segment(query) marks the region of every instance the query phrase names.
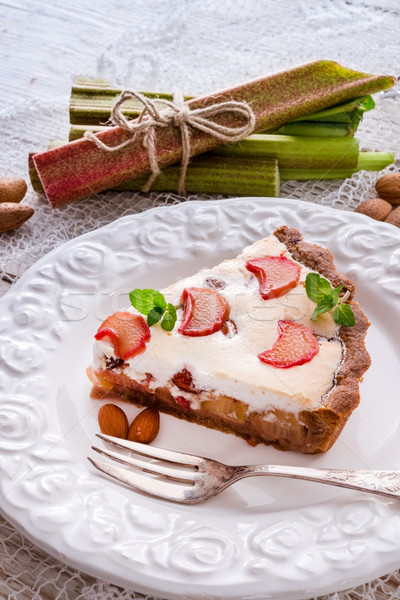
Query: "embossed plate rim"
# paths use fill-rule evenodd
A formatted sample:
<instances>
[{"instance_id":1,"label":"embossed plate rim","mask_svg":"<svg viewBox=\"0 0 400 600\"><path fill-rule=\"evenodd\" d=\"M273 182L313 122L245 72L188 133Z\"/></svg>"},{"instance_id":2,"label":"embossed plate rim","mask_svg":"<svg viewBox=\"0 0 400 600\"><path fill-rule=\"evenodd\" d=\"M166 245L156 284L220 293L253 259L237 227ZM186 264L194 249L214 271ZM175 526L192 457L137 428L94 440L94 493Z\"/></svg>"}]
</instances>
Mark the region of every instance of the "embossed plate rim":
<instances>
[{"instance_id":1,"label":"embossed plate rim","mask_svg":"<svg viewBox=\"0 0 400 600\"><path fill-rule=\"evenodd\" d=\"M12 439L2 449L8 459L8 473L2 471L0 482L5 497L2 510L6 517L30 539L64 561L95 576L146 593L171 598L186 594L194 598L268 598L300 599L354 585L390 570L400 563L400 546L393 538L400 533L400 520L392 503L384 499L346 495L313 507L298 520L295 510L284 510L284 521L287 525L278 541L290 549L290 560L286 557L275 575L264 570L270 543L277 525L277 513L264 515L263 527L254 527L249 535L245 528L250 526L245 518L228 518L214 528L201 520L188 525L194 513L186 508L140 496L123 505L123 524L141 540L142 548L154 571L151 581L148 575L141 576L140 563L131 561L137 558L138 546L133 551L120 534L111 501L120 497L116 487L102 487L102 480L88 468L84 473L81 465L75 464L57 437L59 432L45 423L44 435L26 448L14 449ZM400 234L392 226L378 223L360 215L296 200L271 198L239 198L204 202L198 201L151 209L147 212L128 216L66 243L38 261L2 299L0 305L8 318L0 317L0 352L5 353L5 338L24 356L32 341L45 340L47 356L65 336L65 331L53 327L55 315L51 312L52 292L70 287L98 285L88 269L84 279L74 265L59 267L68 251L82 252L91 244L100 251L105 237L114 234L111 260L119 252L117 239L127 226L140 224L140 234L158 222L174 223L174 231L183 235L190 251L205 256L218 243L220 232L224 232L225 253L232 255L245 244L285 221L306 233L309 221L325 230L321 237L334 235L338 227L348 226L364 233L356 242L365 243L370 235L379 235L395 245L400 241ZM303 564L301 574L295 562L298 540L310 533L323 534L326 506L342 515L342 530L336 544L344 543L351 572L331 562L327 573L316 578L307 577L308 564ZM382 521L381 552L373 566L359 563L359 553L368 537L361 536L352 520L356 514L367 528ZM4 373L17 388L6 397L16 403L26 401L30 410L40 411L43 402L50 413L53 408L43 390L34 391L32 402L28 402L25 374L20 372L17 362L11 378L5 366ZM197 572L184 572L191 543L203 544L201 557L195 555ZM152 520L165 518L166 536L155 538L150 527ZM202 233L207 221L215 217L218 221L210 239ZM384 249L379 253L374 278L380 282L384 275L379 273L379 258L393 255L391 250ZM168 560L174 570L175 581L163 580L163 570ZM210 573L209 561L219 557L222 574ZM41 510L44 490L48 496L62 499ZM78 509L86 511L87 523L73 521ZM51 311L43 322L35 309L34 299L44 311ZM14 330L4 337L4 329L9 319L14 319ZM72 488L83 494L83 503L79 506L71 492ZM310 545L308 561L323 560L322 554L311 556L315 548ZM327 538L325 551L332 553L336 543ZM56 469L61 467L70 472L69 479L63 479ZM250 208L265 221L252 223ZM201 219L196 222L197 232L191 231L189 225L191 217ZM397 264L385 268L386 285L393 285L387 271ZM42 474L51 463L52 474L46 480ZM147 252L160 261L160 248ZM249 537L257 551L254 555L249 552ZM174 549L173 544L179 533L181 545ZM43 379L49 376L48 368L42 367ZM30 365L34 371L36 357L31 357ZM389 533L383 528L383 521L390 524ZM395 293L400 294L400 284L395 283ZM326 225L329 215L336 224ZM246 570L242 563L245 555L248 559ZM32 336L28 344L22 333ZM171 515L178 515L172 525ZM231 563L223 564L227 555ZM345 513L350 504L353 512ZM41 323L47 331L42 335Z\"/></svg>"}]
</instances>

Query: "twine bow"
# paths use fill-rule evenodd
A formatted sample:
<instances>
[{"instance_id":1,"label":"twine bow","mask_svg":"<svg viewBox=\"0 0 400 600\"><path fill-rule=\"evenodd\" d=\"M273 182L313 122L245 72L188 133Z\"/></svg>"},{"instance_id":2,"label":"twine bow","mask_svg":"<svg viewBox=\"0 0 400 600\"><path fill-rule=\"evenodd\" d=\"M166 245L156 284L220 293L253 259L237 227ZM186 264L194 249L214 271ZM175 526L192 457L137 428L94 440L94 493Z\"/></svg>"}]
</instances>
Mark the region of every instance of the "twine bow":
<instances>
[{"instance_id":1,"label":"twine bow","mask_svg":"<svg viewBox=\"0 0 400 600\"><path fill-rule=\"evenodd\" d=\"M107 152L116 152L131 144L135 141L138 134L143 134L143 146L147 149L151 171L151 175L143 188L145 192L149 191L156 177L161 173L156 154L156 128L161 127L166 127L172 124L180 130L182 145L182 154L180 174L177 193L184 195L186 173L190 158L190 127L195 128L216 138L222 142L237 142L251 134L255 126L255 117L253 111L247 103L230 100L214 104L210 106L191 110L185 102L182 93L175 94L173 101L162 99L157 99L158 103L164 104L167 108L160 111L157 106L155 101L135 91L123 91L117 98L112 108L111 119L112 123L132 134L129 139L115 146L109 146L101 141L93 132L85 131L85 138L95 143L97 147ZM122 106L128 99L135 99L140 101L144 107L138 119L129 120L122 114ZM212 118L227 112L244 119L244 124L236 126L228 126L215 122Z\"/></svg>"}]
</instances>

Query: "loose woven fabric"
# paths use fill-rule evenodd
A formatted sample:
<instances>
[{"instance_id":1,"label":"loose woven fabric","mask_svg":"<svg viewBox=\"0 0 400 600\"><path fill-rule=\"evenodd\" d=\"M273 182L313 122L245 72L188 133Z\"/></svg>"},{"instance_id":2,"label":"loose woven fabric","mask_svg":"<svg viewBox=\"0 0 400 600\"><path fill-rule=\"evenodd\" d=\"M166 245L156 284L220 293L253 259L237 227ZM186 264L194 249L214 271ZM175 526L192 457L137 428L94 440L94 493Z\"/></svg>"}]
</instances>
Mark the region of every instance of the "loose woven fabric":
<instances>
[{"instance_id":1,"label":"loose woven fabric","mask_svg":"<svg viewBox=\"0 0 400 600\"><path fill-rule=\"evenodd\" d=\"M69 129L68 106L70 88L75 76L106 77L119 87L141 90L173 91L180 88L185 94L200 95L318 59L335 60L350 68L371 73L400 75L400 10L398 0L322 0L315 2L292 0L203 0L199 2L145 0L123 3L116 0L70 0L66 3L56 0L14 0L2 6L1 44L4 50L0 59L0 176L15 175L27 178L27 153L45 149L50 140L67 138ZM0 236L0 275L9 272L19 275L41 257L64 242L128 214L138 213L149 208L200 199L207 201L211 196L191 195L186 200L177 194L109 192L52 211L44 197L36 194L30 189L24 201L35 208L35 214L20 230ZM46 598L64 600L130 600L144 596L93 579L61 563L36 547L0 517L0 598L18 600ZM283 182L280 196L298 199L352 211L363 200L375 196L376 173L360 173L345 181L317 182ZM400 158L400 88L376 95L376 109L366 113L357 135L363 150L393 151ZM400 600L400 573L396 572L349 591L326 596L323 600ZM386 171L399 169L399 162ZM2 283L0 293L9 289Z\"/></svg>"}]
</instances>

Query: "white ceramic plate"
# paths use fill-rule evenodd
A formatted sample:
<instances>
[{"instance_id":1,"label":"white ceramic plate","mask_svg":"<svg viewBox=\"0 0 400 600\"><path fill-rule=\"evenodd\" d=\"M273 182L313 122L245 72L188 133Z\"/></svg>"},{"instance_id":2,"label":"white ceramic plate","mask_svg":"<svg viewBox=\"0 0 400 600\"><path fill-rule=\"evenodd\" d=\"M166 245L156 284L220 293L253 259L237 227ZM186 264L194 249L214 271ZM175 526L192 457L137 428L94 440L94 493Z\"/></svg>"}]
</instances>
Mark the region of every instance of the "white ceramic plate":
<instances>
[{"instance_id":1,"label":"white ceramic plate","mask_svg":"<svg viewBox=\"0 0 400 600\"><path fill-rule=\"evenodd\" d=\"M90 386L84 371L91 361L92 337L100 322L112 311L127 305L127 293L135 287L161 287L204 266L211 266L228 257L233 257L242 247L286 224L299 228L306 239L332 249L339 269L356 281L358 299L372 322L366 341L373 362L361 386L362 401L333 449L324 456L308 456L281 452L268 447L251 448L244 441L163 415L157 445L204 455L232 463L274 463L351 468L397 469L400 465L399 347L400 297L400 232L390 225L378 223L361 215L283 199L240 199L223 201L186 203L125 218L63 245L35 264L0 302L0 461L1 507L6 517L37 544L64 561L95 576L135 590L165 598L249 599L300 599L353 586L400 566L400 502L323 485L278 478L255 478L242 481L205 505L181 506L129 491L94 471L87 460L96 430L99 402L89 399ZM123 405L131 418L138 412L137 407Z\"/></svg>"}]
</instances>

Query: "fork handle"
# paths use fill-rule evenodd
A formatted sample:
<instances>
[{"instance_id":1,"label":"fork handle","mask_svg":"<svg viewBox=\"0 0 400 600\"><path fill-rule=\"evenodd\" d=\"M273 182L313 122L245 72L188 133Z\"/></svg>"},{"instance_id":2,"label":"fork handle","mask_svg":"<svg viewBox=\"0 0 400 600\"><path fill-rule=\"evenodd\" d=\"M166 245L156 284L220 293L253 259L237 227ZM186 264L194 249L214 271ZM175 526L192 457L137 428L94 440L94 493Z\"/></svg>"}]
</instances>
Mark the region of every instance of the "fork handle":
<instances>
[{"instance_id":1,"label":"fork handle","mask_svg":"<svg viewBox=\"0 0 400 600\"><path fill-rule=\"evenodd\" d=\"M376 494L394 498L400 498L400 471L356 470L332 469L318 468L269 465L253 465L249 466L236 467L234 476L235 480L241 479L245 477L261 475L268 475L300 479L333 485Z\"/></svg>"}]
</instances>

